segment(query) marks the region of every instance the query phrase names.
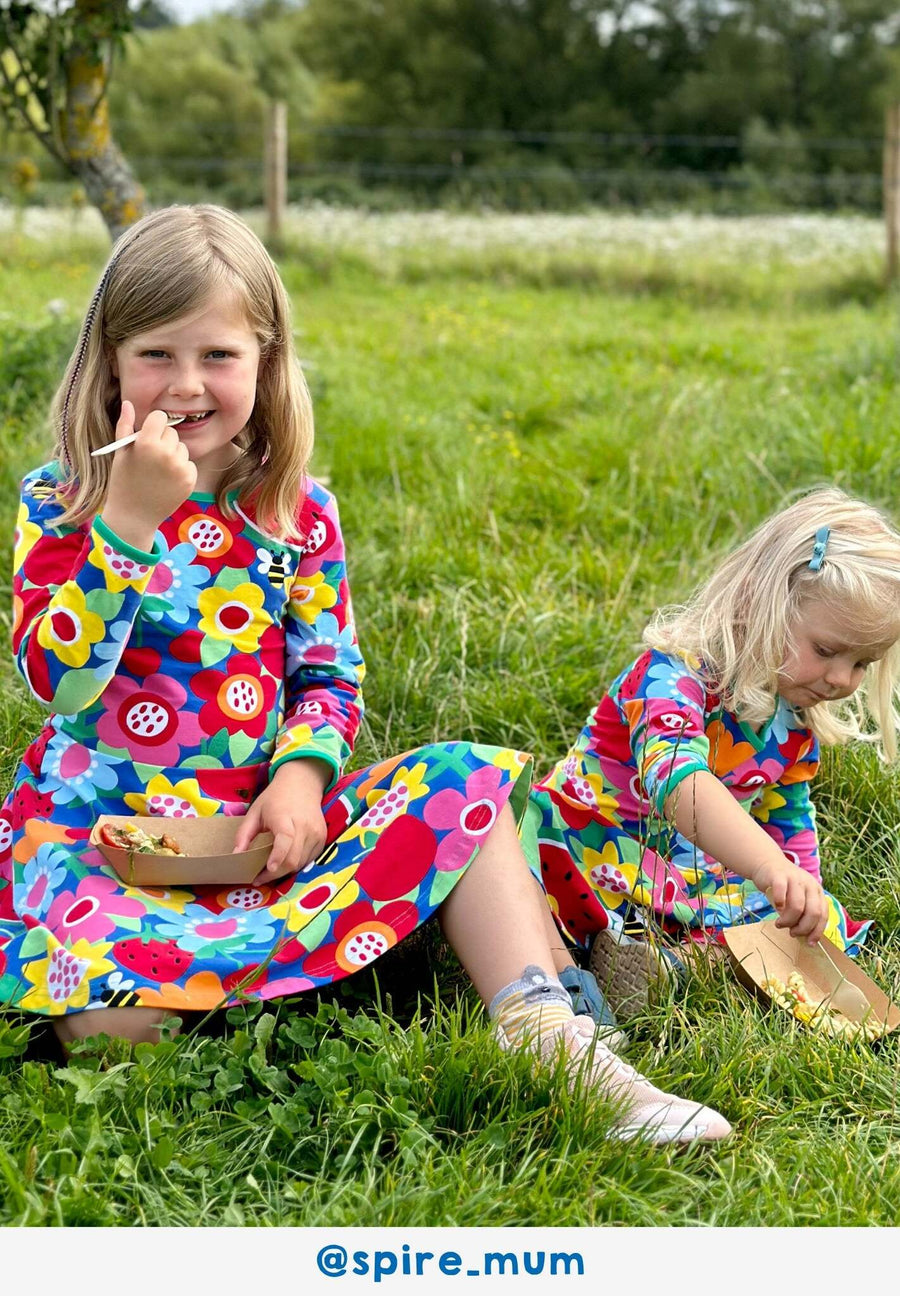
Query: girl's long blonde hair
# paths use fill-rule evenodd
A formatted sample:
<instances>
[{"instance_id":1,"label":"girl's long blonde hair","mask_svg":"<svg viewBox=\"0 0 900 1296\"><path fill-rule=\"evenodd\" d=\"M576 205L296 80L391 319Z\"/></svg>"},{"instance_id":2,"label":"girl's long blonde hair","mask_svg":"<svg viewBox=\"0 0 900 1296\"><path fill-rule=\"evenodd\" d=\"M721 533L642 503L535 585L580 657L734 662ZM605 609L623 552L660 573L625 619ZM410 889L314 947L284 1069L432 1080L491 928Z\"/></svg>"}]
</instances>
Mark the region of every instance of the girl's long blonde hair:
<instances>
[{"instance_id":1,"label":"girl's long blonde hair","mask_svg":"<svg viewBox=\"0 0 900 1296\"><path fill-rule=\"evenodd\" d=\"M766 723L776 707L777 675L793 642L792 633L805 600L816 599L846 623L858 644L892 643L888 653L871 667L861 689L844 703L823 702L804 710L807 722L821 742L836 743L859 737L878 740L886 759L896 759L898 715L895 705L900 663L900 535L880 511L834 488L814 490L767 520L723 562L686 605L662 608L647 626L643 638L647 645L667 653L697 658L712 690L718 694L724 706L752 726ZM821 568L810 568L818 530L830 527Z\"/></svg>"},{"instance_id":2,"label":"girl's long blonde hair","mask_svg":"<svg viewBox=\"0 0 900 1296\"><path fill-rule=\"evenodd\" d=\"M79 341L50 409L58 431L57 457L64 474L59 487L63 524L78 525L98 514L107 494L111 456L91 457L91 451L109 442L119 414L119 386L111 365L114 350L129 338L204 309L219 292L236 298L260 345L261 359L254 409L245 429L234 440L243 453L222 475L216 493L217 504L227 516L236 516L226 497L236 491L241 505L252 507L259 525L281 540L296 533L299 495L314 442L311 399L293 347L290 302L275 266L258 237L233 213L212 205L173 206L152 213L126 231L117 242L90 305Z\"/></svg>"}]
</instances>

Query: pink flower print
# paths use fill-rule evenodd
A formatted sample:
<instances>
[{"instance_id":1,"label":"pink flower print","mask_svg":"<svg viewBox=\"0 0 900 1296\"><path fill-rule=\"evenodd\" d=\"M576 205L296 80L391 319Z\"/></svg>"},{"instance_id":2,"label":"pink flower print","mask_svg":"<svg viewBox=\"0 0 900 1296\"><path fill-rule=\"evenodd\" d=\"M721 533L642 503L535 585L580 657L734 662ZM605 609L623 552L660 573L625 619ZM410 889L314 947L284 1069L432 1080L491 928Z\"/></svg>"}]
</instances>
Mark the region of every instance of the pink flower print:
<instances>
[{"instance_id":1,"label":"pink flower print","mask_svg":"<svg viewBox=\"0 0 900 1296\"><path fill-rule=\"evenodd\" d=\"M97 735L112 748L125 748L134 760L158 766L172 767L181 762L181 748L196 746L204 737L198 716L189 710L182 710L187 700L186 691L177 681L162 674L154 674L140 683L116 676L106 688L102 698L107 709L97 724Z\"/></svg>"},{"instance_id":2,"label":"pink flower print","mask_svg":"<svg viewBox=\"0 0 900 1296\"><path fill-rule=\"evenodd\" d=\"M454 871L466 864L471 857L475 846L481 844L495 823L501 808L497 795L504 773L498 766L491 765L476 771L467 778L464 795L452 788L447 788L434 795L426 804L423 817L429 826L438 830L448 830L438 844L434 862L435 868L441 871Z\"/></svg>"},{"instance_id":3,"label":"pink flower print","mask_svg":"<svg viewBox=\"0 0 900 1296\"><path fill-rule=\"evenodd\" d=\"M117 928L116 918L142 918L146 913L146 906L140 901L127 898L116 881L102 874L91 874L81 880L75 892L65 891L56 896L48 912L45 924L62 944L71 944L83 938L90 945L102 941Z\"/></svg>"}]
</instances>

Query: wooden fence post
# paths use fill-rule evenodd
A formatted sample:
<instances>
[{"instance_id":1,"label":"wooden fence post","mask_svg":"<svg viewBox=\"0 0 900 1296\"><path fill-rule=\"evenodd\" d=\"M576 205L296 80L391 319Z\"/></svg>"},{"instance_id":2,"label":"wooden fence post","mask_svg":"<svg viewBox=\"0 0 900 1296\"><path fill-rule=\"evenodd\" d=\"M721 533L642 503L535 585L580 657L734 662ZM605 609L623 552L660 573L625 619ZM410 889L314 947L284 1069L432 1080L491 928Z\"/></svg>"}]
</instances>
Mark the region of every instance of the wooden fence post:
<instances>
[{"instance_id":1,"label":"wooden fence post","mask_svg":"<svg viewBox=\"0 0 900 1296\"><path fill-rule=\"evenodd\" d=\"M896 282L900 273L900 103L893 103L886 108L883 162L883 194L886 231L886 278L888 285Z\"/></svg>"},{"instance_id":2,"label":"wooden fence post","mask_svg":"<svg viewBox=\"0 0 900 1296\"><path fill-rule=\"evenodd\" d=\"M287 104L281 100L269 100L267 107L265 146L265 195L267 218L267 237L271 246L278 247L282 241L287 190Z\"/></svg>"}]
</instances>

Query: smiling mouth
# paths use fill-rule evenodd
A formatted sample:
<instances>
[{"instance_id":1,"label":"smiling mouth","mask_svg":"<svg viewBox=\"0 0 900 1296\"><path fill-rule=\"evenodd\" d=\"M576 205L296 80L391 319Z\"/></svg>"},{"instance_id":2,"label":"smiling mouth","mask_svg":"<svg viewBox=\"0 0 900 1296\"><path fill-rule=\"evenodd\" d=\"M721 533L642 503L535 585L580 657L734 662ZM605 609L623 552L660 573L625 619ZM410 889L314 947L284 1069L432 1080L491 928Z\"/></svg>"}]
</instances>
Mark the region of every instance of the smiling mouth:
<instances>
[{"instance_id":1,"label":"smiling mouth","mask_svg":"<svg viewBox=\"0 0 900 1296\"><path fill-rule=\"evenodd\" d=\"M193 423L201 422L211 416L214 411L208 410L208 411L192 413L171 413L167 416L169 421L177 420L180 426L189 426Z\"/></svg>"}]
</instances>

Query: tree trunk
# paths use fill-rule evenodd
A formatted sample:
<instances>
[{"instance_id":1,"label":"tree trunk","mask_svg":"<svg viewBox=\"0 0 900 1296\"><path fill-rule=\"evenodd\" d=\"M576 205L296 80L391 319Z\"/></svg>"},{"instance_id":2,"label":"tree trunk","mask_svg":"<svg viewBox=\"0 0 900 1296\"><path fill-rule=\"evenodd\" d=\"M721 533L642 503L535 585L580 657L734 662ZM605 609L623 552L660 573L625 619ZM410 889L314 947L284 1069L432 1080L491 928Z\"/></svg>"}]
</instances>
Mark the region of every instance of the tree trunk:
<instances>
[{"instance_id":1,"label":"tree trunk","mask_svg":"<svg viewBox=\"0 0 900 1296\"><path fill-rule=\"evenodd\" d=\"M99 41L92 41L85 36L71 49L65 70L65 105L59 114L59 133L68 166L84 187L90 202L97 206L114 240L145 212L145 194L112 138L107 93L107 71ZM98 32L103 32L104 19L108 22L112 6L105 0L75 0L79 15Z\"/></svg>"}]
</instances>

